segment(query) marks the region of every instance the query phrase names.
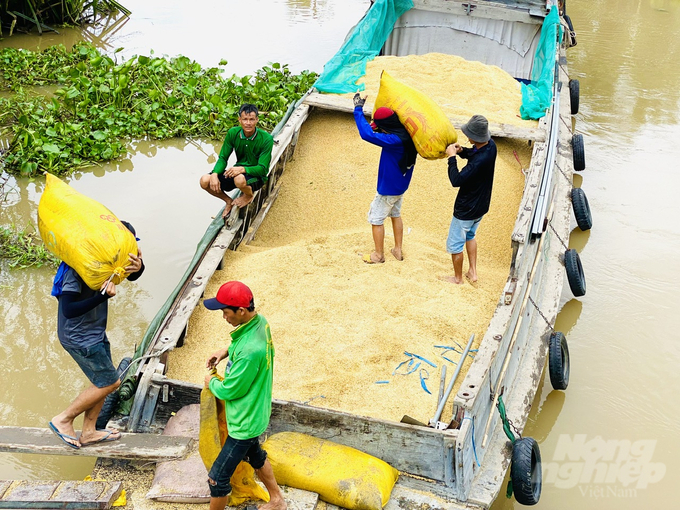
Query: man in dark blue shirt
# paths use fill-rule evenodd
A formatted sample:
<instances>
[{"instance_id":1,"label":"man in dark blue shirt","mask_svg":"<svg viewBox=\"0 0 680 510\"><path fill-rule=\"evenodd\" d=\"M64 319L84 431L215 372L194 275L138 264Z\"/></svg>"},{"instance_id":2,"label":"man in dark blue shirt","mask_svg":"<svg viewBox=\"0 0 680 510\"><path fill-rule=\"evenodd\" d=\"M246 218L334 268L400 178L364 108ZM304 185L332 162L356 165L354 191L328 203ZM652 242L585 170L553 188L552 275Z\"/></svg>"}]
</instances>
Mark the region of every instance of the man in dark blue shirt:
<instances>
[{"instance_id":1,"label":"man in dark blue shirt","mask_svg":"<svg viewBox=\"0 0 680 510\"><path fill-rule=\"evenodd\" d=\"M120 432L114 429L96 430L96 422L106 396L116 390L120 384L117 371L112 362L110 346L106 333L108 310L108 299L116 295L116 285L111 281L105 282L99 290L89 288L75 270L63 262L55 277L52 295L58 298L58 337L63 347L78 364L92 384L80 393L67 409L54 417L49 423L50 429L69 447L77 449L83 446L116 440L120 438ZM128 280L133 281L140 277L144 269L140 249L137 255L129 254L129 265L124 268L128 275ZM78 439L72 423L79 414L84 414L82 433ZM135 235L134 227L126 222L121 222L130 230L131 234Z\"/></svg>"},{"instance_id":2,"label":"man in dark blue shirt","mask_svg":"<svg viewBox=\"0 0 680 510\"><path fill-rule=\"evenodd\" d=\"M490 137L487 119L480 115L475 115L460 128L474 146L470 148L463 148L457 143L449 145L446 149L448 157L448 171L449 179L453 187L460 187L455 203L453 216L447 240L447 251L452 257L454 276L443 277L444 280L457 284L463 284L463 247L468 253L469 269L465 276L473 283L478 279L476 266L477 258L477 245L475 234L483 216L488 212L491 198L497 150L496 145ZM468 160L467 165L459 171L457 165L456 155Z\"/></svg>"},{"instance_id":3,"label":"man in dark blue shirt","mask_svg":"<svg viewBox=\"0 0 680 510\"><path fill-rule=\"evenodd\" d=\"M395 245L391 252L397 260L403 260L402 244L403 238L403 223L400 212L403 200L403 195L408 188L412 177L417 152L410 136L394 111L385 107L378 108L374 115L373 123L369 125L364 115L363 108L366 99L357 93L354 97L354 117L361 138L366 141L382 148L378 170L377 193L370 207L367 220L371 223L375 250L371 253L364 255L363 260L369 264L381 263L385 262L384 249L384 222L387 217L391 219L395 241Z\"/></svg>"}]
</instances>

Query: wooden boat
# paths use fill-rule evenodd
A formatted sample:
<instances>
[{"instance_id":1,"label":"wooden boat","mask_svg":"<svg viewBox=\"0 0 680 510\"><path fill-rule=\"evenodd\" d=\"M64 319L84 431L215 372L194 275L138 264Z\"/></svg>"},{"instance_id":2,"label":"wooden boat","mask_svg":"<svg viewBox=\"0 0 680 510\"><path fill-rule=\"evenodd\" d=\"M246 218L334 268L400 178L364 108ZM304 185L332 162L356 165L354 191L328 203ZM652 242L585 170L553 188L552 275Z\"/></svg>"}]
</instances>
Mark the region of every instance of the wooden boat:
<instances>
[{"instance_id":1,"label":"wooden boat","mask_svg":"<svg viewBox=\"0 0 680 510\"><path fill-rule=\"evenodd\" d=\"M444 508L488 508L499 493L511 460L524 463L530 478L512 480L519 501L530 504L540 496L540 457L531 442L522 443L524 450L510 448L497 407L501 404L516 433L523 431L549 354L551 359L550 374L553 385L564 390L568 381L569 364L565 338L553 330L565 274L565 260L571 289L578 294L586 291L578 256L564 244L569 235L574 157L578 166L584 166L582 140L572 134L572 118L579 93L566 72L567 37L557 48L552 105L534 129L500 124L490 124L491 136L529 140L534 147L511 239L512 257L506 282L476 356L456 394L444 404L453 408L451 425L433 420L432 426L377 419L290 401L275 400L268 434L284 431L302 432L351 446L385 460L402 473L389 505L407 507L409 502ZM129 417L121 422L130 432L158 432L171 415L186 404L197 403L201 386L165 377L169 351L183 345L189 319L215 270L222 264L226 251L251 241L281 190L282 175L298 144L301 127L315 109L352 112L352 103L347 97L323 95L313 90L290 110L288 118L274 131L275 143L268 184L245 209L232 211L227 227L218 219L207 230L203 245L182 281L150 328L143 358L130 373L127 390L136 388ZM457 54L465 58L499 66L518 79L529 79L542 24L554 0L507 0L466 2L459 0L413 0L414 7L399 17L381 51L385 55L405 55L433 52ZM523 32L528 44L523 54L498 41L500 33Z\"/></svg>"}]
</instances>

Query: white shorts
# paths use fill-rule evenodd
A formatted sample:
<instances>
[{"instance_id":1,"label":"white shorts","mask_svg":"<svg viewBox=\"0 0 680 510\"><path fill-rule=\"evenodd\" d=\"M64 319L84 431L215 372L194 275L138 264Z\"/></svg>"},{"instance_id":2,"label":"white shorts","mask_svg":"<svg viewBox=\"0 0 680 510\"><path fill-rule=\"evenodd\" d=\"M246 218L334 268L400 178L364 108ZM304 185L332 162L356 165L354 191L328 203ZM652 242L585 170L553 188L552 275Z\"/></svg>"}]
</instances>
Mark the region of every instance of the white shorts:
<instances>
[{"instance_id":1,"label":"white shorts","mask_svg":"<svg viewBox=\"0 0 680 510\"><path fill-rule=\"evenodd\" d=\"M382 225L387 217L400 217L401 208L403 201L403 194L395 196L391 195L383 195L377 194L371 204L368 214L368 222L372 225Z\"/></svg>"}]
</instances>

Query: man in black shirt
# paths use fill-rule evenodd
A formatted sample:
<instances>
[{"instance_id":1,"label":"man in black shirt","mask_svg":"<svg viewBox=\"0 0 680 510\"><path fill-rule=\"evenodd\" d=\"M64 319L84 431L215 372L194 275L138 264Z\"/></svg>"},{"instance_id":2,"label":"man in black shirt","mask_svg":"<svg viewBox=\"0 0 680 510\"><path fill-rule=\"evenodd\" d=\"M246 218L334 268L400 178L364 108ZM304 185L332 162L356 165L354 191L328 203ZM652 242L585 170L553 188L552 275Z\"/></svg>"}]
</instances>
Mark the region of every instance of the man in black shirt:
<instances>
[{"instance_id":1,"label":"man in black shirt","mask_svg":"<svg viewBox=\"0 0 680 510\"><path fill-rule=\"evenodd\" d=\"M476 267L477 255L476 231L483 216L488 212L491 198L497 149L496 145L489 135L487 119L480 115L475 115L460 128L474 146L470 148L463 148L457 143L449 145L446 149L448 157L448 176L453 187L460 187L454 206L454 212L447 240L447 251L452 257L454 276L443 277L444 280L457 284L463 284L463 247L468 253L469 269L465 276L473 283L478 279ZM463 170L458 170L456 156L469 160Z\"/></svg>"}]
</instances>

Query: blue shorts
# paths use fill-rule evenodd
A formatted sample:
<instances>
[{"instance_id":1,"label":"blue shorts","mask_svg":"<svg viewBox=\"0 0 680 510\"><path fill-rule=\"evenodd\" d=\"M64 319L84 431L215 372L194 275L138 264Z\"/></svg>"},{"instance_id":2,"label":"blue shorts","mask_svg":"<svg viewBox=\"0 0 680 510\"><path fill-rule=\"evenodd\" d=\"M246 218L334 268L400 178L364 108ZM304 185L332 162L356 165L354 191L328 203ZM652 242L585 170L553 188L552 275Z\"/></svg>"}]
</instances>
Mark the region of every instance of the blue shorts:
<instances>
[{"instance_id":1,"label":"blue shorts","mask_svg":"<svg viewBox=\"0 0 680 510\"><path fill-rule=\"evenodd\" d=\"M117 371L112 362L109 340L106 337L104 340L86 348L63 347L77 363L83 372L93 385L99 388L103 388L111 385L117 382L119 378Z\"/></svg>"},{"instance_id":2,"label":"blue shorts","mask_svg":"<svg viewBox=\"0 0 680 510\"><path fill-rule=\"evenodd\" d=\"M447 252L450 254L457 254L462 252L466 242L474 239L477 229L482 218L480 218L473 220L459 220L454 216L452 219L448 236L446 243Z\"/></svg>"},{"instance_id":3,"label":"blue shorts","mask_svg":"<svg viewBox=\"0 0 680 510\"><path fill-rule=\"evenodd\" d=\"M230 480L240 462L244 460L257 470L263 467L267 458L267 454L260 446L258 437L244 440L239 440L228 436L217 458L213 464L209 472L209 486L211 497L217 498L224 497L230 494L232 489Z\"/></svg>"}]
</instances>

